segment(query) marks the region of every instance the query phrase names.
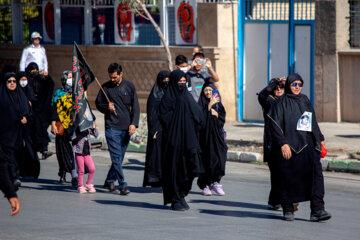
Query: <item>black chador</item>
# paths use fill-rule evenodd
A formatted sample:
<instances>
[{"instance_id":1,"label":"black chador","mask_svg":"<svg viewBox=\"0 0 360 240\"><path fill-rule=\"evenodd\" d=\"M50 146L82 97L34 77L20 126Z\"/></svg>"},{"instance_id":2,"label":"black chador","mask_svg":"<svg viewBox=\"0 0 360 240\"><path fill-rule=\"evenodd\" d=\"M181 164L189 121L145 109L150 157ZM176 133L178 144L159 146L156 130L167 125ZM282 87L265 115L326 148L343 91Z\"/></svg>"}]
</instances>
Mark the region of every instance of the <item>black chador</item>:
<instances>
[{"instance_id":1,"label":"black chador","mask_svg":"<svg viewBox=\"0 0 360 240\"><path fill-rule=\"evenodd\" d=\"M158 73L156 81L154 86L151 91L147 101L147 114L148 136L146 155L145 170L143 183L143 187L149 186L154 187L161 187L161 180L162 176L161 169L161 157L162 135L162 129L158 115L159 111L159 105L166 89L168 82L163 82L164 79L169 77L170 72L166 71L162 71Z\"/></svg>"},{"instance_id":2,"label":"black chador","mask_svg":"<svg viewBox=\"0 0 360 240\"><path fill-rule=\"evenodd\" d=\"M271 188L268 200L269 208L272 209L278 209L280 202L278 188L279 183L278 182L278 176L277 169L275 166L274 161L272 161L271 156L272 141L270 125L270 118L266 117L271 107L275 102L279 98L273 92L278 88L284 88L284 81L282 81L278 78L274 78L270 80L269 85L262 90L258 95L258 100L261 106L263 111L264 123L263 151L263 161L268 163L269 168L270 172Z\"/></svg>"},{"instance_id":3,"label":"black chador","mask_svg":"<svg viewBox=\"0 0 360 240\"><path fill-rule=\"evenodd\" d=\"M220 183L221 178L225 175L225 165L227 157L227 146L225 142L223 129L225 121L226 113L224 107L221 102L215 103L212 107L218 114L218 118L212 115L208 107L210 99L206 98L204 91L205 87L210 87L214 90L216 89L213 83L204 83L199 101L199 104L203 112L204 120L203 128L200 132L200 143L202 151L202 161L205 171L198 179L198 186L202 189L207 186L210 186L215 183Z\"/></svg>"},{"instance_id":4,"label":"black chador","mask_svg":"<svg viewBox=\"0 0 360 240\"><path fill-rule=\"evenodd\" d=\"M40 164L38 156L35 150L33 140L34 136L33 127L33 121L28 120L28 123L24 125L23 129L22 142L21 148L19 150L16 155L19 163L20 175L23 177L33 177L37 179L40 173ZM19 85L18 87L23 91L27 98L29 102L33 102L35 100L33 91L31 85L27 84L27 85L23 87ZM23 77L27 77L25 72L20 72L16 74L18 84L19 80Z\"/></svg>"},{"instance_id":5,"label":"black chador","mask_svg":"<svg viewBox=\"0 0 360 240\"><path fill-rule=\"evenodd\" d=\"M292 212L292 209L284 209L284 207L291 207L291 203L301 202L311 200L312 213L324 209L324 204L323 200L324 194L324 183L320 160L320 144L324 139L318 125L313 107L306 95L300 94L296 95L291 92L290 86L297 78L303 82L299 75L294 76L290 75L287 80L285 87L286 93L276 102L272 106L268 114L270 121L271 132L273 139L273 147L271 153L275 156L271 159L276 161L275 163L278 170L280 186L280 196L284 212L288 211ZM310 121L311 131L300 130L298 124L303 118L307 114L311 112L311 117L305 121ZM290 145L292 155L290 159L286 160L283 155L280 147L286 144Z\"/></svg>"},{"instance_id":6,"label":"black chador","mask_svg":"<svg viewBox=\"0 0 360 240\"><path fill-rule=\"evenodd\" d=\"M37 72L30 72L35 69L38 70L38 67L36 63L31 63L26 67L26 72L28 76L29 83L34 91L35 101L32 102L32 106L34 122L34 128L33 126L34 134L34 143L36 150L42 153L46 158L47 152L47 147L50 140L48 135L47 130L50 124L50 118L51 114L50 110L51 106L51 102L54 86L54 82L50 76L45 76L41 75Z\"/></svg>"},{"instance_id":7,"label":"black chador","mask_svg":"<svg viewBox=\"0 0 360 240\"><path fill-rule=\"evenodd\" d=\"M0 144L8 159L11 179L14 180L19 178L19 173L18 162L15 156L15 151L18 151L22 146L23 132L24 124L20 123L24 116L29 122L31 118L31 114L30 107L28 100L25 95L22 91L17 84L16 88L13 90L8 89L6 81L11 78L15 78L15 74L11 73L6 73L4 76L4 80L0 87L0 112L3 114L0 118Z\"/></svg>"},{"instance_id":8,"label":"black chador","mask_svg":"<svg viewBox=\"0 0 360 240\"><path fill-rule=\"evenodd\" d=\"M184 198L190 191L194 177L199 176L203 169L200 158L200 147L198 139L199 131L202 121L202 112L200 106L196 103L191 95L186 89L186 83L178 83L185 79L185 74L181 70L176 70L171 73L169 85L160 104L159 111L159 116L163 130L162 166L163 180L163 186L164 204L172 203L172 210L182 210L189 209Z\"/></svg>"}]
</instances>

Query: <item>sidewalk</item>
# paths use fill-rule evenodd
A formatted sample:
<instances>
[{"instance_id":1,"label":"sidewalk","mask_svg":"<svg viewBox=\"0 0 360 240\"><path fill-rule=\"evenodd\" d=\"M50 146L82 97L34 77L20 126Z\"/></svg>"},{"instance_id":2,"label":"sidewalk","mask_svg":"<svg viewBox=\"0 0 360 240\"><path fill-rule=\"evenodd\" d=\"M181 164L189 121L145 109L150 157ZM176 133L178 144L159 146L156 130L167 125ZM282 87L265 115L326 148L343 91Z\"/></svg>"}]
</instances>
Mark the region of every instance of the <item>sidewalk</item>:
<instances>
[{"instance_id":1,"label":"sidewalk","mask_svg":"<svg viewBox=\"0 0 360 240\"><path fill-rule=\"evenodd\" d=\"M354 172L360 172L360 123L325 123L319 123L321 131L325 137L326 146L328 153L326 157L322 160L323 170L333 171ZM225 124L225 129L227 133L228 146L229 143L237 145L239 147L234 150L229 145L228 157L228 161L247 162L262 162L263 125L263 124L236 122L230 122ZM99 130L99 138L97 142L101 141L102 149L107 149L106 142L104 135L104 119L103 114L96 110L94 110L97 126ZM127 151L142 152L146 152L146 145L140 142L136 143L132 142L129 146ZM147 133L145 121L141 122L137 133L139 132L143 135ZM139 136L139 139L144 139L144 136ZM246 142L247 147L242 146Z\"/></svg>"}]
</instances>

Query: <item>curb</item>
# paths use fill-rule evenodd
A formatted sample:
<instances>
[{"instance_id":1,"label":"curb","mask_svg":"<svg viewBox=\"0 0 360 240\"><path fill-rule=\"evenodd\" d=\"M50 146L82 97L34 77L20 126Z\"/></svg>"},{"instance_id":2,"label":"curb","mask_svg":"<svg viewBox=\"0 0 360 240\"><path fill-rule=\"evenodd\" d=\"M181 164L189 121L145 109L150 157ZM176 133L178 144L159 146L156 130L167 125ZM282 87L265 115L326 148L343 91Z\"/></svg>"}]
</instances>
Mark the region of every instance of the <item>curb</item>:
<instances>
[{"instance_id":1,"label":"curb","mask_svg":"<svg viewBox=\"0 0 360 240\"><path fill-rule=\"evenodd\" d=\"M323 158L319 161L321 161L323 171L347 172L350 173L360 173L360 161L356 160L343 160L337 159ZM250 163L254 162L263 163L262 154L253 152L227 151L227 161L239 162L244 163ZM126 151L129 152L146 153L146 144L138 144L130 142ZM101 149L106 150L108 149L105 136L99 136L96 142L97 143L101 142Z\"/></svg>"}]
</instances>

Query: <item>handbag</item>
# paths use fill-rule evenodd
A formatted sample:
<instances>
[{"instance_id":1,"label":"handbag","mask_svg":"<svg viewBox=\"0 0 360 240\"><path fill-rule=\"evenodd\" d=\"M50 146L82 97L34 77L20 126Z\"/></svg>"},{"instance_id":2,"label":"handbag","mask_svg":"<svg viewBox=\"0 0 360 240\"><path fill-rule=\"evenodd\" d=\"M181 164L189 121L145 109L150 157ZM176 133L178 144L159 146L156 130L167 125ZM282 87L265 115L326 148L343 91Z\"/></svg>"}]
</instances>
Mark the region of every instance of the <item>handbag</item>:
<instances>
[{"instance_id":1,"label":"handbag","mask_svg":"<svg viewBox=\"0 0 360 240\"><path fill-rule=\"evenodd\" d=\"M327 154L327 150L322 144L321 146L321 158L324 158Z\"/></svg>"},{"instance_id":2,"label":"handbag","mask_svg":"<svg viewBox=\"0 0 360 240\"><path fill-rule=\"evenodd\" d=\"M57 135L63 136L64 132L64 128L61 122L59 121L58 120L55 124L57 128L57 132L58 131Z\"/></svg>"}]
</instances>

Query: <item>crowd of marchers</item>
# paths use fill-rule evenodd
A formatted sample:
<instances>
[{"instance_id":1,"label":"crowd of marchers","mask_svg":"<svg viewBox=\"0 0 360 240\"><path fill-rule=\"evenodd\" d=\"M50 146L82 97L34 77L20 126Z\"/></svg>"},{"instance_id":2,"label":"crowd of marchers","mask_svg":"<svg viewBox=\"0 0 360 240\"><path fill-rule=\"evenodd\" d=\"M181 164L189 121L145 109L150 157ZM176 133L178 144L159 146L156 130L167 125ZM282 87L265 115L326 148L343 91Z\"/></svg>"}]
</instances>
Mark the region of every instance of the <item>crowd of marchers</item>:
<instances>
[{"instance_id":1,"label":"crowd of marchers","mask_svg":"<svg viewBox=\"0 0 360 240\"><path fill-rule=\"evenodd\" d=\"M219 89L221 82L210 61L205 55L201 46L195 46L190 62L184 55L178 55L175 60L175 70L171 72L165 71L159 72L147 101L147 114L148 136L143 187L162 187L163 203L171 205L170 209L176 211L184 211L190 208L185 199L192 187L193 181L197 177L197 184L204 196L225 195L221 180L224 175L227 155L226 134L223 127L226 119L226 112L221 100ZM3 115L0 119L0 181L1 189L9 200L12 207L12 216L20 211L20 202L15 191L21 186L21 177L31 177L38 178L40 173L40 164L38 152L44 160L53 154L48 149L49 138L47 130L51 125L51 131L55 136L56 155L59 167L59 184L66 184L66 174L71 173L71 184L76 187L78 193L95 193L96 190L92 182L95 172L95 165L91 155L90 135L98 136L94 116L88 103L85 117L94 124L85 130L73 129L73 92L74 78L71 71L66 70L60 75L61 87L54 92L54 81L48 73L45 49L40 44L41 35L36 32L31 35L32 44L23 51L19 73L13 65L4 67L0 87L0 111ZM324 182L320 160L321 149L325 147L325 141L317 122L315 112L308 98L301 93L304 82L299 74L291 74L286 78L274 78L258 95L259 101L263 109L265 122L264 135L264 161L268 163L271 175L271 188L267 208L275 210L282 208L285 220L292 221L299 202L311 201L311 221L324 221L332 217L324 208ZM95 102L98 110L105 115L105 135L112 163L105 180L103 187L111 192L126 195L130 194L122 166L127 146L139 123L140 110L135 85L124 76L122 66L112 62L108 67L109 80L101 86ZM84 185L84 176L88 172L88 177Z\"/></svg>"}]
</instances>

